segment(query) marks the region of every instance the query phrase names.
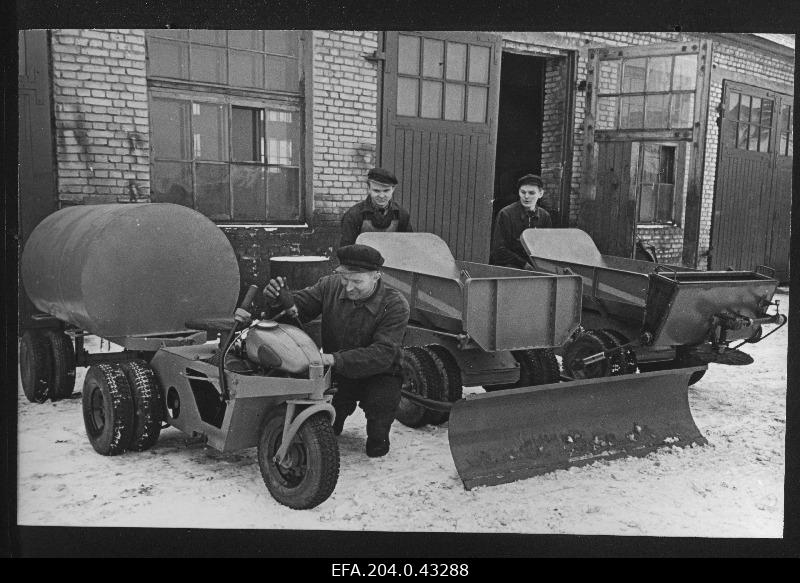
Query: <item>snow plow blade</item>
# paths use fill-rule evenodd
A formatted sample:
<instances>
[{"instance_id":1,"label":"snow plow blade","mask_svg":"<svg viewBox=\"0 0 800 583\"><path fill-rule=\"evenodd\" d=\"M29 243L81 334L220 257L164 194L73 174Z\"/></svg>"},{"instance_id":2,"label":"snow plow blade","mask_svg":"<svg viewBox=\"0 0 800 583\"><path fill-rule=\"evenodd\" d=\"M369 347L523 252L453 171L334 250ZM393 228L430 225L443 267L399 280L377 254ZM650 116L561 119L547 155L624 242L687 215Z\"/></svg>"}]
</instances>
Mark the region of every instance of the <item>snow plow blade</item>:
<instances>
[{"instance_id":1,"label":"snow plow blade","mask_svg":"<svg viewBox=\"0 0 800 583\"><path fill-rule=\"evenodd\" d=\"M660 447L708 444L692 419L688 401L688 381L696 367L565 382L472 395L453 403L450 413L448 435L452 457L465 488L506 483L569 467L627 456L643 456Z\"/></svg>"}]
</instances>

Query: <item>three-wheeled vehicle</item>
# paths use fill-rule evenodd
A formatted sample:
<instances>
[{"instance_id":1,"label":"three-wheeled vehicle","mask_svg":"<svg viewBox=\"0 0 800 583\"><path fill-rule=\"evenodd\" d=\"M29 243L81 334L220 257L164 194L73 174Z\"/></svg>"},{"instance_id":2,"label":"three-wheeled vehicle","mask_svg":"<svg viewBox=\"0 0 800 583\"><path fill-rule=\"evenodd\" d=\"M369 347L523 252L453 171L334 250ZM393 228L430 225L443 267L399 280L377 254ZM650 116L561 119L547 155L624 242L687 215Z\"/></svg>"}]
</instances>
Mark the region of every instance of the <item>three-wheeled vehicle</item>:
<instances>
[{"instance_id":1,"label":"three-wheeled vehicle","mask_svg":"<svg viewBox=\"0 0 800 583\"><path fill-rule=\"evenodd\" d=\"M339 476L339 449L331 426L335 413L330 403L331 372L323 367L319 350L311 338L297 327L273 321L254 320L248 311L258 289L251 285L237 309L240 285L238 264L232 247L220 229L202 214L177 204L151 203L67 207L45 218L32 233L23 252L21 267L25 289L41 315L38 326L23 332L20 345L21 379L26 396L33 401L70 396L74 385L75 366L88 366L82 393L83 417L88 438L95 451L106 456L152 448L164 427L173 426L225 453L257 445L259 466L268 491L280 503L297 509L316 507L332 494ZM87 333L123 347L119 352L89 354L82 345Z\"/></svg>"}]
</instances>

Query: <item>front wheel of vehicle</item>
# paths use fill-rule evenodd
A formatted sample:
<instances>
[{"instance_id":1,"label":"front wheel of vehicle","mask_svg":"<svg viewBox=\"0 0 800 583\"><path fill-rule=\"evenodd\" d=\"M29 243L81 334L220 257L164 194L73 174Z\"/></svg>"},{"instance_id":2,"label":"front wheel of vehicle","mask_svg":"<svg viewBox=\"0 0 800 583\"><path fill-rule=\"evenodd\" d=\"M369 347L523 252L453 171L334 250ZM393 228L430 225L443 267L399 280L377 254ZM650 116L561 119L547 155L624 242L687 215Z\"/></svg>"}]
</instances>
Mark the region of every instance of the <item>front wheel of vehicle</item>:
<instances>
[{"instance_id":1,"label":"front wheel of vehicle","mask_svg":"<svg viewBox=\"0 0 800 583\"><path fill-rule=\"evenodd\" d=\"M283 462L279 463L273 460L282 443L283 431L286 407L278 407L267 414L263 424L258 444L258 461L263 479L268 490L274 499L285 506L295 509L305 509L314 508L329 498L335 487L338 479L340 462L338 444L328 417L323 413L314 414L304 421L293 438Z\"/></svg>"}]
</instances>

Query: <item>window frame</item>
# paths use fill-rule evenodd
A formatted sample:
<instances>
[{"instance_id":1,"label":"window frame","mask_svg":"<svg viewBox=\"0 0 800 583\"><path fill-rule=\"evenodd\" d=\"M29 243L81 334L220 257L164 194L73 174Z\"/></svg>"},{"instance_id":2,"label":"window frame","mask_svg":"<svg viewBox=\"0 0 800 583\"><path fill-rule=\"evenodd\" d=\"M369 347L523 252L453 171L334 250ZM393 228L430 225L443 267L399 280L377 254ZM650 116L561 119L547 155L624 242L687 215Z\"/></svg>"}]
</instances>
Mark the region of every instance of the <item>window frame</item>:
<instances>
[{"instance_id":1,"label":"window frame","mask_svg":"<svg viewBox=\"0 0 800 583\"><path fill-rule=\"evenodd\" d=\"M637 151L636 168L636 173L633 180L636 199L636 225L648 228L657 227L681 227L682 221L685 179L687 167L686 159L687 155L686 142L670 141L650 141L644 140L631 143L631 147ZM673 176L671 200L671 218L663 219L658 217L658 193L655 199L654 219L650 221L645 221L641 218L642 188L644 184L643 180L645 151L645 145L656 145L660 148L672 148L673 152L672 162L673 166L672 171ZM669 184L667 183L652 183L656 184Z\"/></svg>"},{"instance_id":2,"label":"window frame","mask_svg":"<svg viewBox=\"0 0 800 583\"><path fill-rule=\"evenodd\" d=\"M266 90L150 75L149 39L151 35L148 29L148 65L147 80L149 105L156 99L172 99L197 103L223 104L226 108L227 140L227 160L219 163L226 164L228 171L228 199L227 204L231 217L227 219L210 218L221 226L245 226L260 225L294 227L307 227L307 221L313 210L312 172L309 167L313 162L313 137L306 131L313 112L313 96L311 72L313 68L313 34L309 31L299 31L296 59L297 67L298 91ZM263 219L243 219L234 217L232 184L233 178L232 169L238 165L272 166L267 161L266 143L264 147L264 162L250 161L234 161L233 156L233 142L231 137L232 107L242 107L264 111L264 123L261 131L266 132L267 114L269 110L291 111L299 116L297 164L282 167L297 169L297 218L269 218L269 203L264 210ZM198 162L208 162L194 159L190 150L191 159L186 161L191 165L192 185L196 183L196 166ZM151 129L151 172L155 163L165 161L155 155L155 146ZM192 192L193 208L197 209L197 192ZM232 49L226 35L226 54Z\"/></svg>"},{"instance_id":3,"label":"window frame","mask_svg":"<svg viewBox=\"0 0 800 583\"><path fill-rule=\"evenodd\" d=\"M451 38L448 34L422 33L411 31L399 31L397 37L397 62L389 65L396 68L397 84L394 97L397 120L417 120L430 124L466 124L470 126L481 126L490 122L489 104L491 92L492 68L498 66L492 57L492 45L487 42L477 41L465 42L461 39ZM439 83L441 87L439 117L427 117L422 115L422 97L423 85L426 81ZM417 38L418 42L418 61L416 74L401 72L400 49L401 37ZM417 81L416 98L416 114L410 115L399 112L398 102L400 95L399 87L401 79L413 79ZM438 77L425 74L425 41L438 41L442 43L442 75ZM464 60L464 79L448 78L448 48L450 44L465 45ZM470 56L474 46L487 50L486 82L470 81ZM446 119L446 98L448 85L463 87L462 119ZM482 119L478 121L469 121L469 87L477 87L483 89L486 95Z\"/></svg>"}]
</instances>

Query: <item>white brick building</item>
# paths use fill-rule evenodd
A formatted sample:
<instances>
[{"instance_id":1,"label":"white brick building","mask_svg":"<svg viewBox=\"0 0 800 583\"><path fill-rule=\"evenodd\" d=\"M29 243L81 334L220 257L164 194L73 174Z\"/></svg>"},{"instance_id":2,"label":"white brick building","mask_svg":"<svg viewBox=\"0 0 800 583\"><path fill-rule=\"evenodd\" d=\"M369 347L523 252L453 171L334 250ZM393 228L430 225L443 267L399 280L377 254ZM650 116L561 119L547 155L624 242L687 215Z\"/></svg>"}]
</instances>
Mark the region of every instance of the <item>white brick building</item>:
<instances>
[{"instance_id":1,"label":"white brick building","mask_svg":"<svg viewBox=\"0 0 800 583\"><path fill-rule=\"evenodd\" d=\"M655 246L662 261L715 269L729 265L746 270L767 262L788 279L788 208L790 203L794 36L786 35L655 33L403 33L379 31L175 31L53 29L20 32L20 178L23 239L41 218L63 205L126 201L169 201L193 206L216 221L235 245L245 282L265 283L270 255L293 253L331 254L337 243L341 213L365 196L364 177L368 168L378 164L393 169L401 180L397 196L410 209L416 230L431 230L446 239L457 256L486 262L493 210L514 199L515 179L526 172L540 172L546 182L547 200L560 225L587 228L604 252L632 255L635 237ZM747 244L747 232L755 227L772 234L767 243ZM731 255L732 240L755 251Z\"/></svg>"}]
</instances>

